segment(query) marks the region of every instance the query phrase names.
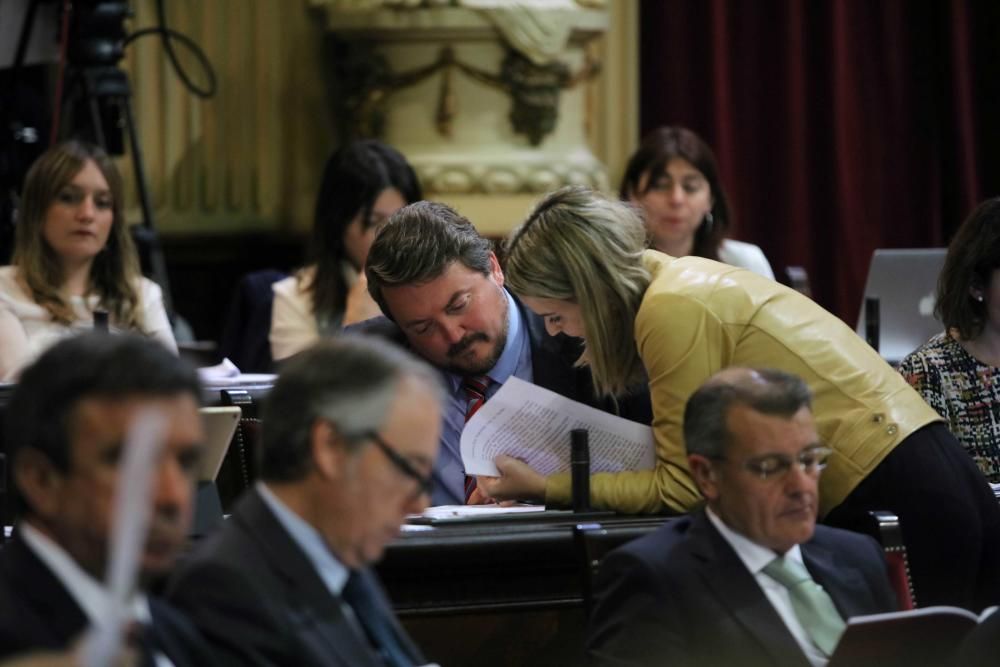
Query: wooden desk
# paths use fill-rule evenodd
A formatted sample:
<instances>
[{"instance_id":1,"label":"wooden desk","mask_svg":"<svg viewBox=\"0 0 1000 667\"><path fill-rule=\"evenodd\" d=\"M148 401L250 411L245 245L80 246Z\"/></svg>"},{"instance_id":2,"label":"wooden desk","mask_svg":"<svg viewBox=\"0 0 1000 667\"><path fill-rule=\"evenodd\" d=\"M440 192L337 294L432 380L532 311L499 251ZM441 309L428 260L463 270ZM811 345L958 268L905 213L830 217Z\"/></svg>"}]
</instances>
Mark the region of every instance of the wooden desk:
<instances>
[{"instance_id":1,"label":"wooden desk","mask_svg":"<svg viewBox=\"0 0 1000 667\"><path fill-rule=\"evenodd\" d=\"M665 519L661 517L590 516L561 513L555 516L510 519L506 521L453 523L418 532L406 532L390 546L377 569L404 624L430 660L447 667L537 666L582 665L586 624L582 593L584 559L572 533L576 524L596 521L620 534L623 542L656 529Z\"/></svg>"}]
</instances>

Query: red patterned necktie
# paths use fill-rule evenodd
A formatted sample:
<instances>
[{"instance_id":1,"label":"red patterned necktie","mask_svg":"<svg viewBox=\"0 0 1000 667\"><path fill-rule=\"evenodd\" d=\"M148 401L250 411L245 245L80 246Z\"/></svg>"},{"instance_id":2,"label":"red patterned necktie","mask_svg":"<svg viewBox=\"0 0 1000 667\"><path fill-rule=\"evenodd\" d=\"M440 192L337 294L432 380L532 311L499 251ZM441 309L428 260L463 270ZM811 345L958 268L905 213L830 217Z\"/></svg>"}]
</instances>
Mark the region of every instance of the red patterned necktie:
<instances>
[{"instance_id":1,"label":"red patterned necktie","mask_svg":"<svg viewBox=\"0 0 1000 667\"><path fill-rule=\"evenodd\" d=\"M492 382L488 376L482 375L483 376L464 377L462 384L467 400L467 408L465 418L466 424L486 401L486 395L488 388ZM473 476L466 475L464 484L465 500L468 501L472 493L476 487L476 478Z\"/></svg>"}]
</instances>

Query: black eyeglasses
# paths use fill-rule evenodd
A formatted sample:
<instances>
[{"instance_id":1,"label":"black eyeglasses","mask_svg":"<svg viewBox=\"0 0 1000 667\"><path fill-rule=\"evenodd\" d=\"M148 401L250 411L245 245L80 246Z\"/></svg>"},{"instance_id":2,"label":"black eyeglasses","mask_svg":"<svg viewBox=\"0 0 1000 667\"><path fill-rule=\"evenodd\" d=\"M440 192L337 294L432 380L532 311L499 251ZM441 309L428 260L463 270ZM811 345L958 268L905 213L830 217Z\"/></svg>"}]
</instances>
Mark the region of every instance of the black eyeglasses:
<instances>
[{"instance_id":1,"label":"black eyeglasses","mask_svg":"<svg viewBox=\"0 0 1000 667\"><path fill-rule=\"evenodd\" d=\"M429 475L424 475L417 470L412 463L403 456L393 447L387 443L374 431L369 431L364 437L371 439L376 445L399 470L403 474L417 483L419 487L412 497L416 498L423 494L431 495L435 486L437 475L433 470Z\"/></svg>"},{"instance_id":2,"label":"black eyeglasses","mask_svg":"<svg viewBox=\"0 0 1000 667\"><path fill-rule=\"evenodd\" d=\"M807 474L816 475L826 467L828 459L833 452L831 448L819 446L809 448L804 450L794 457L783 454L772 454L750 459L742 463L742 467L762 480L779 479L787 475L793 465L797 465ZM709 457L713 460L724 461L730 460L723 456Z\"/></svg>"}]
</instances>

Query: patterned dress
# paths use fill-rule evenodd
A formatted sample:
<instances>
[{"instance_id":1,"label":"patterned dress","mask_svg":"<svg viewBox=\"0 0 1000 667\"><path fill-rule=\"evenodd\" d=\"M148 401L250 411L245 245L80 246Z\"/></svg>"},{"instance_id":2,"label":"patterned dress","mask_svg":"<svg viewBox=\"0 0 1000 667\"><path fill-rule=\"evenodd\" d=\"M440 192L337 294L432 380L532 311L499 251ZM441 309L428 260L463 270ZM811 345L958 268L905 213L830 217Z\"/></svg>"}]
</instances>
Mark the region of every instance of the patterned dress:
<instances>
[{"instance_id":1,"label":"patterned dress","mask_svg":"<svg viewBox=\"0 0 1000 667\"><path fill-rule=\"evenodd\" d=\"M930 405L946 419L952 432L992 483L1000 483L1000 368L988 366L973 357L949 335L942 333L933 337L901 362L899 371Z\"/></svg>"}]
</instances>

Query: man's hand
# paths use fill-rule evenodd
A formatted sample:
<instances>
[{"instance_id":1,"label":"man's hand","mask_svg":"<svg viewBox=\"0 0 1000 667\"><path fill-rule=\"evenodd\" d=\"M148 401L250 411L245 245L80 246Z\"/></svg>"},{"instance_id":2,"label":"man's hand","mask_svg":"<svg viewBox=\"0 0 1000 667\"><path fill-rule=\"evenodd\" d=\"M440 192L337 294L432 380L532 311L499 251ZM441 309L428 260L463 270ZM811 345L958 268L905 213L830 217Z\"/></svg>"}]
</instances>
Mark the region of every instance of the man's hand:
<instances>
[{"instance_id":1,"label":"man's hand","mask_svg":"<svg viewBox=\"0 0 1000 667\"><path fill-rule=\"evenodd\" d=\"M502 455L495 458L495 463L501 474L497 477L481 476L477 477L477 487L476 491L494 500L513 500L544 501L546 481L545 477L537 473L525 463L506 455Z\"/></svg>"}]
</instances>

